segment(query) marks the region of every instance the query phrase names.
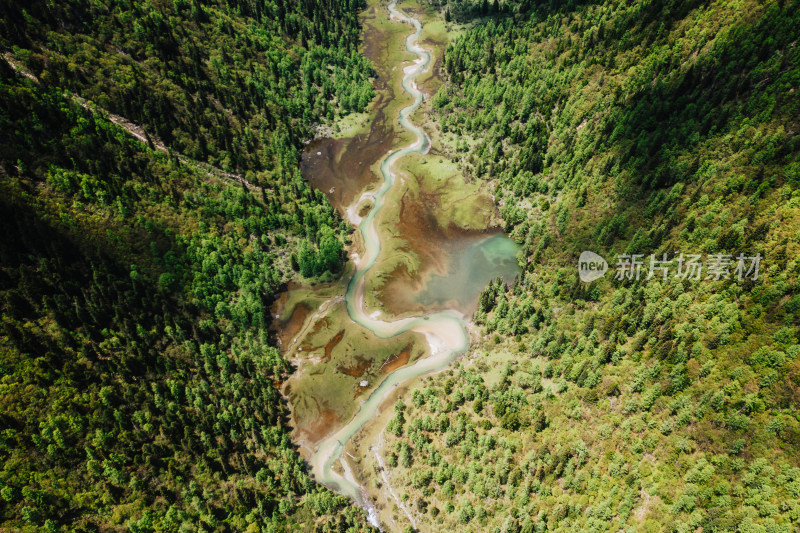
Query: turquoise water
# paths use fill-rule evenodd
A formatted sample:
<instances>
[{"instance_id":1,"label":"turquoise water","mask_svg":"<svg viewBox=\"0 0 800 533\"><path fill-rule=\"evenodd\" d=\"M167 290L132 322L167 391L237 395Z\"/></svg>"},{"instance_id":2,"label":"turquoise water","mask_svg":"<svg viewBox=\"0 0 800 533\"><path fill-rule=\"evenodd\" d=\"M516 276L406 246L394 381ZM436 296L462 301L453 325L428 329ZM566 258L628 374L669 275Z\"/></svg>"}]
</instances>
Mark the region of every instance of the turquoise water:
<instances>
[{"instance_id":1,"label":"turquoise water","mask_svg":"<svg viewBox=\"0 0 800 533\"><path fill-rule=\"evenodd\" d=\"M520 271L516 257L519 248L513 241L503 234L497 234L487 237L465 239L455 239L450 243L444 243L448 257L447 272L431 274L424 284L424 288L412 298L419 304L428 308L454 307L466 313L474 311L478 297L489 282L498 277L502 277L507 283L511 283Z\"/></svg>"},{"instance_id":2,"label":"turquoise water","mask_svg":"<svg viewBox=\"0 0 800 533\"><path fill-rule=\"evenodd\" d=\"M406 38L406 49L417 56L416 62L406 69L402 84L404 90L414 98L414 102L400 111L399 123L416 137L416 141L411 145L391 153L383 162L380 168L383 182L374 195L374 205L369 214L362 219L358 228L363 238L364 248L363 255L356 259L356 269L349 283L345 297L346 308L352 320L382 338L388 338L409 331L423 334L428 342L431 354L411 365L398 369L387 376L362 405L352 420L333 434L321 441L309 461L316 480L350 498L369 510L371 523L378 525L377 515L364 491L350 475L343 476L333 471L333 466L341 457L345 445L377 412L381 404L397 386L420 376L442 369L468 348L467 317L456 308L397 320L382 320L375 314L368 314L364 307L365 274L374 266L380 252L381 246L376 226L376 218L384 204L386 195L395 183L394 164L401 158L410 153L427 153L431 142L422 130L409 121L409 116L422 104L423 98L413 79L429 65L431 55L416 44L423 27L420 22L397 11L395 0L387 6L392 16L415 27L415 31ZM516 245L505 236L494 235L480 238L457 251L457 258L449 272L432 276L419 296L420 302L443 303L452 300L459 302L474 299L490 279L500 276L514 278Z\"/></svg>"}]
</instances>

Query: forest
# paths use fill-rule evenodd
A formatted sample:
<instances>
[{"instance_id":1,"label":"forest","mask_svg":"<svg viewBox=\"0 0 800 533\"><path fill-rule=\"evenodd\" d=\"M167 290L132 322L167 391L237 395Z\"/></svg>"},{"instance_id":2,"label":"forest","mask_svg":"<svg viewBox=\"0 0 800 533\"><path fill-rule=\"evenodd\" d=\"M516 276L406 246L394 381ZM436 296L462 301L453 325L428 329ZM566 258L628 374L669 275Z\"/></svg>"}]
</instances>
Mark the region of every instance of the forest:
<instances>
[{"instance_id":1,"label":"forest","mask_svg":"<svg viewBox=\"0 0 800 533\"><path fill-rule=\"evenodd\" d=\"M519 243L522 274L512 285L496 279L480 294L470 350L455 364L398 396L382 438L387 470L363 460L373 491L387 478L421 531L488 531L502 533L569 531L792 533L800 524L800 92L800 6L796 0L643 1L432 0L425 5L452 33L440 66L443 85L429 98L429 129L454 136L443 152L468 178L491 186L506 232ZM311 479L292 442L280 388L292 370L277 348L269 307L288 281L329 282L343 273L352 229L300 173L299 152L318 127L366 109L375 96L373 66L359 51L361 0L121 0L110 2L0 2L0 336L0 530L33 532L372 531L364 511ZM618 256L681 254L762 256L760 277L613 279ZM590 249L612 265L609 275L587 284L578 277L577 257Z\"/></svg>"},{"instance_id":2,"label":"forest","mask_svg":"<svg viewBox=\"0 0 800 533\"><path fill-rule=\"evenodd\" d=\"M429 5L443 17L460 13L442 64L446 82L431 99L437 131L457 134L447 153L471 178L491 182L507 230L524 249L519 255L524 274L510 286L497 279L482 293L474 319L480 340L453 369L429 378L399 399L385 433L391 484L413 516L418 530L523 532L554 531L644 531L791 532L800 524L800 284L800 129L800 49L797 45L800 9L796 2L502 2L494 15L478 2L435 2ZM624 253L676 257L679 253L763 256L759 278L682 279L677 276L614 280L614 265ZM577 258L586 249L607 259L611 273L589 284L578 279ZM395 508L397 521L408 520Z\"/></svg>"},{"instance_id":3,"label":"forest","mask_svg":"<svg viewBox=\"0 0 800 533\"><path fill-rule=\"evenodd\" d=\"M269 306L286 281L298 276L326 280L340 273L350 229L321 193L310 188L299 172L299 150L316 125L365 108L373 97L371 64L359 53L359 1L264 2L156 0L140 2L4 2L0 8L0 197L3 237L0 241L0 529L26 531L369 531L364 514L343 498L313 482L291 442L279 386L291 369L276 349Z\"/></svg>"}]
</instances>

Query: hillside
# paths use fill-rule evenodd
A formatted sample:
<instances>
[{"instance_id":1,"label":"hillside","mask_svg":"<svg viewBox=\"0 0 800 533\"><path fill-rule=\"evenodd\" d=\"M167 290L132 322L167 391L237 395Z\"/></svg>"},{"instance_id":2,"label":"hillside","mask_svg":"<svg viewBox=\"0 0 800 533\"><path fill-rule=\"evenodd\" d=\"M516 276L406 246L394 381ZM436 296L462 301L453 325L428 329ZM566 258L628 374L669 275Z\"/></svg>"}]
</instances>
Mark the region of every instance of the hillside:
<instances>
[{"instance_id":1,"label":"hillside","mask_svg":"<svg viewBox=\"0 0 800 533\"><path fill-rule=\"evenodd\" d=\"M430 166L419 159L404 171L435 182L449 173L438 214L447 219L470 190L492 192L509 235L520 245L521 277L510 286L498 279L483 291L471 326L472 346L450 369L389 391L398 401L349 444L348 459L382 512L407 531L611 531L794 532L800 525L800 73L800 5L797 0L541 2L529 0L439 0L405 6L424 21L423 46L449 45L419 89L436 89L413 116L431 137ZM291 279L330 292L347 282L343 272L351 229L320 190L313 190L299 172L300 150L317 131L341 132L342 118L365 111L373 99L375 70L359 51L361 1L148 0L141 2L48 2L0 3L0 323L0 529L12 531L370 531L365 512L312 480L292 441L281 388L293 370L276 348L270 306ZM407 105L399 89L404 35L373 14L382 66L387 111ZM404 337L388 342L360 334L336 354L360 362L361 350L402 367L412 356ZM389 134L397 120L378 106L360 117L384 121L361 139L376 161L405 141ZM591 282L580 279L579 256L588 250L607 261L607 272ZM325 354L342 340L345 305L317 328L339 340L313 344ZM406 220L391 227L404 239L425 233ZM319 377L353 412L361 404ZM343 366L360 392L364 370Z\"/></svg>"},{"instance_id":2,"label":"hillside","mask_svg":"<svg viewBox=\"0 0 800 533\"><path fill-rule=\"evenodd\" d=\"M509 233L523 246L524 275L511 287L495 282L484 292L476 316L477 342L453 369L427 379L401 397L382 436L385 474L370 450L363 468L375 496L389 482L407 509L393 508L396 521L407 524L409 511L419 531L682 531L795 532L800 520L800 366L798 360L800 216L800 56L797 2L571 2L437 3L428 10L459 23L442 62L447 81L431 99L436 137L450 146L445 153L474 179L491 181ZM582 251L596 252L610 264L606 276L589 284L578 279L578 258ZM618 276L618 263L640 253L641 275ZM689 256L697 254L704 269L699 276L685 275ZM650 270L650 259L665 259L669 270ZM758 277L750 267L755 256L760 256ZM738 256L748 258L739 276Z\"/></svg>"},{"instance_id":3,"label":"hillside","mask_svg":"<svg viewBox=\"0 0 800 533\"><path fill-rule=\"evenodd\" d=\"M338 274L344 261L343 246L349 230L322 194L311 189L300 175L298 151L314 126L363 109L372 98L371 65L358 53L358 2L176 2L4 2L0 8L0 195L3 237L0 241L0 370L0 529L28 531L367 531L364 513L310 479L288 436L285 407L277 388L290 370L271 340L269 303L295 270L324 280Z\"/></svg>"}]
</instances>

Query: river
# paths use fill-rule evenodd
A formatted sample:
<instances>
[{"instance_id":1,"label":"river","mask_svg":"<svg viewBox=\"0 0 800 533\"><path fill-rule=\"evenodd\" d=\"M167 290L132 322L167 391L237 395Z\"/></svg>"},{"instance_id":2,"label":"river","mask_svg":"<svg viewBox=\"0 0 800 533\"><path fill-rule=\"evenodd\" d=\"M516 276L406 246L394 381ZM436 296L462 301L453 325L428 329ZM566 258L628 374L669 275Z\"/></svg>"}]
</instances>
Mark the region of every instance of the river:
<instances>
[{"instance_id":1,"label":"river","mask_svg":"<svg viewBox=\"0 0 800 533\"><path fill-rule=\"evenodd\" d=\"M369 511L370 523L379 527L378 514L363 489L350 471L345 461L341 461L344 475L335 471L334 466L341 458L347 443L362 427L374 417L384 402L396 388L416 378L444 368L469 347L470 338L467 330L468 318L464 311L489 279L498 275L512 276L517 267L515 261L516 245L502 234L472 236L468 239L456 241L450 254L458 257L455 266L432 276L420 291L417 299L424 307L442 309L434 312L425 312L393 320L379 319L377 313L368 313L365 302L366 275L375 265L381 251L381 234L378 230L378 217L384 207L387 195L397 183L397 161L412 153L427 154L431 147L431 141L422 128L411 122L410 117L423 104L423 96L414 79L429 66L431 55L417 43L423 28L420 21L399 11L395 0L387 6L392 18L413 26L414 30L405 40L406 50L416 56L416 60L403 69L402 89L413 98L413 103L400 110L398 119L401 126L413 135L414 140L410 145L389 153L380 166L381 184L377 190L364 193L351 203L346 213L350 221L358 226L362 242L360 254L353 257L355 267L346 289L344 300L349 318L379 338L391 338L406 332L414 332L424 336L430 354L385 376L348 422L320 440L309 459L313 475L317 481L350 498ZM450 300L452 307L442 310L443 305ZM367 202L372 206L362 218Z\"/></svg>"}]
</instances>

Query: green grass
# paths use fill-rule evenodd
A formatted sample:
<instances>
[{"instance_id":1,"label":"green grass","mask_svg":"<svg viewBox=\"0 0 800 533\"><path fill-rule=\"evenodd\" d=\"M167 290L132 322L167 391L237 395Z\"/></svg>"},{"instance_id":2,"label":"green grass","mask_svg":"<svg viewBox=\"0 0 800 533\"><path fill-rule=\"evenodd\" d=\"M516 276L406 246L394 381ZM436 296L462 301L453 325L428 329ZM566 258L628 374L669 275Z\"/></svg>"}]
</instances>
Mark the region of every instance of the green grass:
<instances>
[{"instance_id":1,"label":"green grass","mask_svg":"<svg viewBox=\"0 0 800 533\"><path fill-rule=\"evenodd\" d=\"M438 195L439 205L436 213L440 226L444 227L452 223L463 229L483 230L492 225L496 210L486 182L467 182L455 163L443 156L433 155L422 156L417 154L412 154L404 161L406 170L415 176L420 185L420 190Z\"/></svg>"},{"instance_id":2,"label":"green grass","mask_svg":"<svg viewBox=\"0 0 800 533\"><path fill-rule=\"evenodd\" d=\"M373 387L379 384L383 376L382 367L393 357L418 340L419 336L413 333L406 333L390 339L380 339L351 320L343 302L332 307L327 315L318 322L302 342L295 353L301 371L289 381L290 391L289 395L297 428L304 429L311 427L319 415L318 406L325 406L333 411L339 421L346 421L355 414L361 399L366 398ZM330 360L324 361L326 346L338 336L342 339L330 351ZM423 347L412 349L410 360L414 360L423 354ZM360 367L363 371L363 375L351 376L346 373ZM361 381L367 381L368 385L360 386Z\"/></svg>"},{"instance_id":3,"label":"green grass","mask_svg":"<svg viewBox=\"0 0 800 533\"><path fill-rule=\"evenodd\" d=\"M389 340L378 339L349 319L342 303L330 309L320 326L312 327L300 344L301 349L292 354L301 369L291 378L289 398L297 428L308 429L318 417L320 406L330 409L341 422L355 414L358 403L354 398L365 393L380 381L382 364L409 344L418 340L416 335L408 333ZM438 195L441 208L436 210L438 223L444 228L452 224L467 229L484 230L493 220L495 210L485 187L467 182L448 157L413 154L398 162L395 168L397 179L395 186L389 193L378 221L382 250L375 266L367 276L366 304L368 309L383 310L380 290L398 266L402 265L413 275L419 272L420 260L397 229L403 195ZM416 57L405 50L405 38L411 31L411 26L390 20L384 4L372 0L363 17L366 32L365 43L377 33L380 39L377 57L372 58L379 75L391 77L382 97L388 100L382 112L395 129L396 135L392 151L415 141L412 135L400 127L395 117L412 101L401 87L402 68ZM345 291L349 271L342 279L332 284L302 287L292 291L283 307L282 314L286 318L301 301L315 310L326 300ZM444 25L436 21L428 9L422 16L425 27L422 41L430 48L434 59L444 52L447 40ZM336 138L365 132L377 113L376 100L365 115L350 116L336 124L339 128ZM340 332L344 335L332 351L330 361L322 361L326 344ZM369 362L363 377L345 375L341 370ZM417 79L429 85L437 83L432 62L426 73ZM401 9L419 14L422 10L416 2L403 2ZM412 352L412 360L425 352L426 346L418 344ZM360 234L355 232L352 244L356 250L361 249ZM376 176L380 176L381 158L370 167ZM366 389L359 386L361 379L370 382Z\"/></svg>"},{"instance_id":4,"label":"green grass","mask_svg":"<svg viewBox=\"0 0 800 533\"><path fill-rule=\"evenodd\" d=\"M369 125L372 117L372 113L366 112L360 113L351 113L336 120L332 126L333 133L331 137L338 139L354 137L369 131Z\"/></svg>"}]
</instances>

